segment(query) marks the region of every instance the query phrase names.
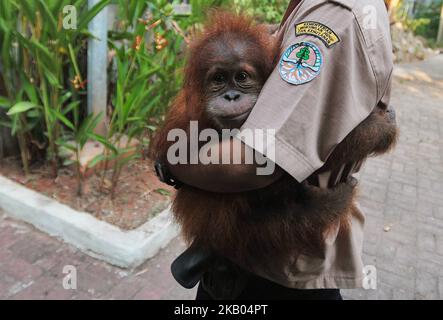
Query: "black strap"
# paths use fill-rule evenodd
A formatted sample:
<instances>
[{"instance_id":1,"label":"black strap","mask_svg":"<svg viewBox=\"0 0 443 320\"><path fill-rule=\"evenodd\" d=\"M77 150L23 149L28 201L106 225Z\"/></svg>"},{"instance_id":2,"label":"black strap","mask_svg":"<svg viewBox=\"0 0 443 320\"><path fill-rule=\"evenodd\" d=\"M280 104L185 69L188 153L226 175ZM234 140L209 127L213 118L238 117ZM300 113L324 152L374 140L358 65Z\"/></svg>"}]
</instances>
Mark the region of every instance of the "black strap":
<instances>
[{"instance_id":1,"label":"black strap","mask_svg":"<svg viewBox=\"0 0 443 320\"><path fill-rule=\"evenodd\" d=\"M174 260L171 266L171 272L176 281L185 288L190 289L194 287L201 281L202 286L207 293L214 299L220 299L227 300L236 299L243 291L248 281L250 274L239 267L227 259L195 243L193 243L190 247Z\"/></svg>"},{"instance_id":2,"label":"black strap","mask_svg":"<svg viewBox=\"0 0 443 320\"><path fill-rule=\"evenodd\" d=\"M176 281L185 288L190 289L196 286L203 276L210 268L215 259L212 253L198 245L193 244L177 258L173 262L171 266L171 272Z\"/></svg>"},{"instance_id":3,"label":"black strap","mask_svg":"<svg viewBox=\"0 0 443 320\"><path fill-rule=\"evenodd\" d=\"M165 183L178 189L183 185L180 181L171 176L171 175L163 161L157 160L154 166L156 174L161 182Z\"/></svg>"}]
</instances>

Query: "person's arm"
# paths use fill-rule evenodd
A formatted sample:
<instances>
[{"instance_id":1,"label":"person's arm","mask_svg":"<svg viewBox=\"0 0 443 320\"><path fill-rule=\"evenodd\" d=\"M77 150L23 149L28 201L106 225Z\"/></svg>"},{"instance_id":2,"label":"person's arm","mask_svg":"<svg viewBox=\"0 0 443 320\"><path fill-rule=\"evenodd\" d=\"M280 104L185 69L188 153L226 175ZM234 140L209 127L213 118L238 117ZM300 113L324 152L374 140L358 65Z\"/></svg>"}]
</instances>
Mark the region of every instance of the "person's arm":
<instances>
[{"instance_id":1,"label":"person's arm","mask_svg":"<svg viewBox=\"0 0 443 320\"><path fill-rule=\"evenodd\" d=\"M219 143L219 153L220 159L219 163L221 163L221 159L225 159L230 156L229 164L210 164L206 165L200 164L182 164L172 165L167 163L168 168L173 177L183 183L197 188L212 192L223 193L234 193L250 191L263 188L268 186L277 180L282 176L284 171L277 166L271 175L257 175L257 169L261 166L255 163L253 164L245 164L245 154L247 146L237 139L225 140ZM233 153L237 150L242 150L241 159L241 164L232 164L236 155ZM228 156L223 157L223 152L228 152L226 151L231 150Z\"/></svg>"}]
</instances>

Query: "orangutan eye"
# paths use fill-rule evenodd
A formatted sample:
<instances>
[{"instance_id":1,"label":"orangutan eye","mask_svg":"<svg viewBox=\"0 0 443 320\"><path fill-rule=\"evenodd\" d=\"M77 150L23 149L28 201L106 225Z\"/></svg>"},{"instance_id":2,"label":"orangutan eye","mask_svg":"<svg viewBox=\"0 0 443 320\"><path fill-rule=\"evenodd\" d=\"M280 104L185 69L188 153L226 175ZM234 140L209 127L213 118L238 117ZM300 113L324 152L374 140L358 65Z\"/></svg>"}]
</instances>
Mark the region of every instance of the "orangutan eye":
<instances>
[{"instance_id":1,"label":"orangutan eye","mask_svg":"<svg viewBox=\"0 0 443 320\"><path fill-rule=\"evenodd\" d=\"M216 73L213 78L213 81L217 83L224 83L226 79L225 80L225 76L221 73Z\"/></svg>"},{"instance_id":2,"label":"orangutan eye","mask_svg":"<svg viewBox=\"0 0 443 320\"><path fill-rule=\"evenodd\" d=\"M235 81L242 82L246 81L249 77L248 73L247 73L243 71L241 72L240 72L236 75L235 79L237 80Z\"/></svg>"}]
</instances>

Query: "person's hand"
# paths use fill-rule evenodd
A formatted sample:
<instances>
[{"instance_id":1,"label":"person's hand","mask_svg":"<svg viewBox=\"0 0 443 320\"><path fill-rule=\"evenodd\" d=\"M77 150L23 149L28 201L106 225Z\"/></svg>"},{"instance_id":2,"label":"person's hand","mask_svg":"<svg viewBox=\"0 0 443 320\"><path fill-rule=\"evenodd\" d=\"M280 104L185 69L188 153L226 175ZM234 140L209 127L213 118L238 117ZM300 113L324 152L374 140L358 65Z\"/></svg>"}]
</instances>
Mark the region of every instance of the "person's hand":
<instances>
[{"instance_id":1,"label":"person's hand","mask_svg":"<svg viewBox=\"0 0 443 320\"><path fill-rule=\"evenodd\" d=\"M303 189L307 192L312 194L316 194L340 192L348 193L354 191L358 184L358 180L352 176L349 176L346 180L346 181L338 183L337 185L331 188L323 188L311 184L307 181L302 182Z\"/></svg>"}]
</instances>

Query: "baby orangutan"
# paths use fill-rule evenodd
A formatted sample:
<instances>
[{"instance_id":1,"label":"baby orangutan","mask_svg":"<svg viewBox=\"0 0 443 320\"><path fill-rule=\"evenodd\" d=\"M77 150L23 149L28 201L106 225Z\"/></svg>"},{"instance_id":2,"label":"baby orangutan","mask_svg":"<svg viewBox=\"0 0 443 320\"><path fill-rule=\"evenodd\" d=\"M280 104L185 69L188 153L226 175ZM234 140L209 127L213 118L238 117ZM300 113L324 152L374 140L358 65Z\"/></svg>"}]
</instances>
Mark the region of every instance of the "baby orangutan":
<instances>
[{"instance_id":1,"label":"baby orangutan","mask_svg":"<svg viewBox=\"0 0 443 320\"><path fill-rule=\"evenodd\" d=\"M262 189L239 193L214 193L183 185L177 192L173 205L173 212L187 240L204 247L245 267L260 264L266 269L266 263L285 263L300 254L313 255L323 249L325 236L330 228L346 221L353 211L356 184L353 179L340 178L338 184L330 188L320 188L307 182L300 183L285 172L276 182ZM223 12L214 15L201 34L192 42L185 72L185 79L183 88L172 105L164 124L153 139L151 153L154 159L166 161L166 155L169 147L173 142L167 141L168 131L178 128L188 131L190 121L198 121L199 131L209 127L217 130L239 128L250 113L266 80L272 71L280 54L280 45L267 31L265 26L255 25L247 18ZM362 123L334 150L324 167L318 173L328 170L335 172L348 164L361 162L371 154L386 152L394 143L396 136L396 126L390 113L381 107L376 110ZM314 176L306 181L315 181Z\"/></svg>"}]
</instances>

